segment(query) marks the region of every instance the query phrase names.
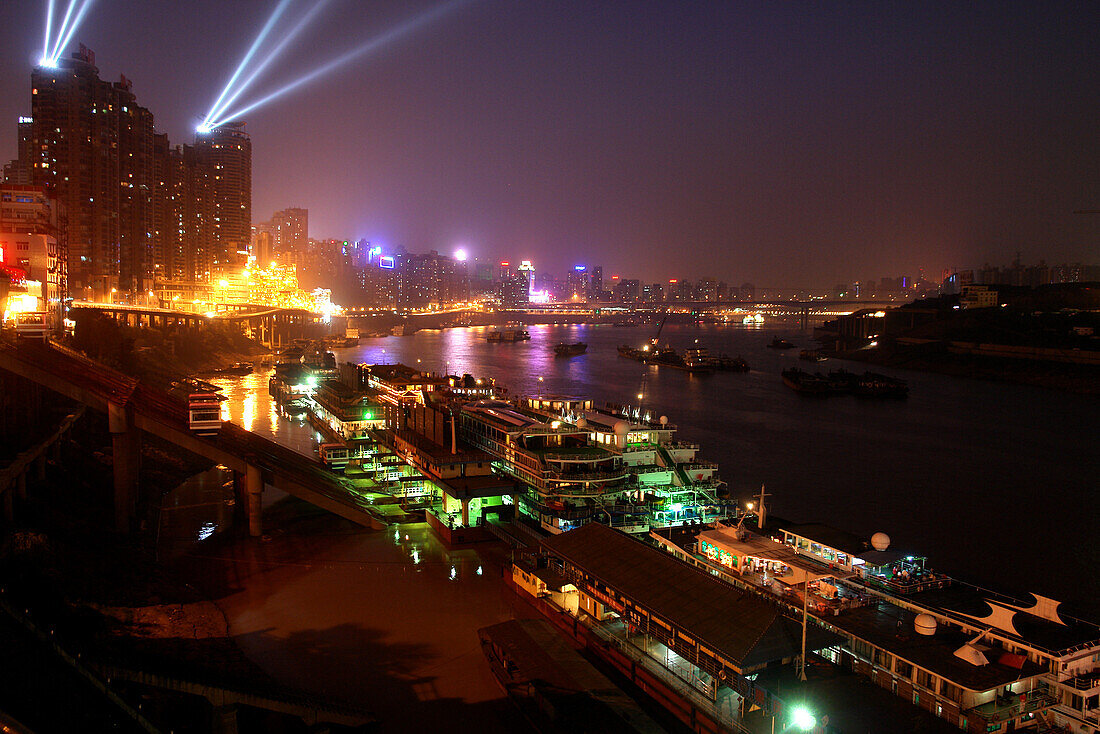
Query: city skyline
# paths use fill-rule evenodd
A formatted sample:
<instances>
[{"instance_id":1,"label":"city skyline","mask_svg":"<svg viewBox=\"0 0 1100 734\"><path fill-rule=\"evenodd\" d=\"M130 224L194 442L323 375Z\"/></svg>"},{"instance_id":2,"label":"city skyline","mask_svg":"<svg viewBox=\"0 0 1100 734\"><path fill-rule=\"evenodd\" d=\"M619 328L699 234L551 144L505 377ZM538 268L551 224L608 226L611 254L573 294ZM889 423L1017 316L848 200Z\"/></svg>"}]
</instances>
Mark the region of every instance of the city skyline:
<instances>
[{"instance_id":1,"label":"city skyline","mask_svg":"<svg viewBox=\"0 0 1100 734\"><path fill-rule=\"evenodd\" d=\"M867 275L924 271L932 278L946 268L1008 261L1021 249L1024 261L1088 261L1095 248L1096 219L1072 214L1100 201L1096 143L1086 128L1097 103L1089 91L1086 5L1062 5L990 14L979 8L887 15L870 8L802 11L798 17L772 9L700 7L687 14L672 5L650 4L629 14L610 8L515 8L488 1L462 5L429 27L245 116L254 149L254 220L294 203L311 210L312 228L321 237L355 238L418 252L466 247L472 258L531 258L558 272L595 257L608 269L655 282L673 269L690 278L708 277L716 268L736 279L787 286L828 286L851 278L854 260ZM124 19L93 6L73 39L97 52L102 79L132 78L137 101L155 115L156 131L184 143L271 8L266 3L212 24L216 5L151 3ZM368 19L334 2L262 78L276 86L323 58L417 14L392 4ZM2 9L8 62L29 72L37 56L42 7L29 3ZM1 158L15 157L15 121L31 111L27 73L6 76L0 109L10 132L0 135ZM154 46L132 30L144 23L154 30L172 28L180 43ZM527 34L522 48L508 34ZM332 98L347 102L333 115Z\"/></svg>"}]
</instances>

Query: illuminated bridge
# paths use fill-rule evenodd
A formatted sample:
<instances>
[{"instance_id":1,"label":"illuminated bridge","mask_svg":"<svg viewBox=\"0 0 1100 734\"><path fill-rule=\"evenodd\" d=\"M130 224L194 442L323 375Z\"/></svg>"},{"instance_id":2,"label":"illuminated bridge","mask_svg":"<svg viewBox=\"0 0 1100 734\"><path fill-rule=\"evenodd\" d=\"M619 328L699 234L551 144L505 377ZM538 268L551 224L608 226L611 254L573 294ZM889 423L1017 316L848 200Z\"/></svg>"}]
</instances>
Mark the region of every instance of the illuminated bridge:
<instances>
[{"instance_id":1,"label":"illuminated bridge","mask_svg":"<svg viewBox=\"0 0 1100 734\"><path fill-rule=\"evenodd\" d=\"M22 344L18 346L0 342L0 369L6 370L107 415L113 448L115 524L120 533L128 531L136 509L141 432L148 433L227 467L244 479L251 535L261 535L261 498L265 484L364 526L377 526L379 522L367 500L356 493L344 480L322 467L319 463L277 443L247 431L233 423L224 422L217 437L199 437L189 431L186 406L163 391L154 389L73 351L56 345Z\"/></svg>"}]
</instances>

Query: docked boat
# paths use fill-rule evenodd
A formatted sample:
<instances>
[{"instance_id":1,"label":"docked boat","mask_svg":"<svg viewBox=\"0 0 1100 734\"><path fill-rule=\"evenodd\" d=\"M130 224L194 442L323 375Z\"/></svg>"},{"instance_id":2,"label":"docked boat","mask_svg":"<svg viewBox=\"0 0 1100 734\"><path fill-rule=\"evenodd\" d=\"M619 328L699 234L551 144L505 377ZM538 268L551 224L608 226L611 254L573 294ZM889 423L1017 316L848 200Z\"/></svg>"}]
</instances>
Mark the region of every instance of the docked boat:
<instances>
[{"instance_id":1,"label":"docked boat","mask_svg":"<svg viewBox=\"0 0 1100 734\"><path fill-rule=\"evenodd\" d=\"M302 416L310 411L305 398L299 398L287 402L282 406L285 413L290 416L295 417Z\"/></svg>"},{"instance_id":2,"label":"docked boat","mask_svg":"<svg viewBox=\"0 0 1100 734\"><path fill-rule=\"evenodd\" d=\"M508 330L502 331L498 330L494 330L487 336L487 341L492 342L515 342L528 340L531 338L529 332L525 330Z\"/></svg>"},{"instance_id":3,"label":"docked boat","mask_svg":"<svg viewBox=\"0 0 1100 734\"><path fill-rule=\"evenodd\" d=\"M759 314L748 314L742 320L743 325L758 325L763 323L764 319L763 315Z\"/></svg>"},{"instance_id":4,"label":"docked boat","mask_svg":"<svg viewBox=\"0 0 1100 734\"><path fill-rule=\"evenodd\" d=\"M662 347L653 352L646 362L650 364L682 370L694 373L711 373L715 367L708 361L694 361L682 356L672 347Z\"/></svg>"},{"instance_id":5,"label":"docked boat","mask_svg":"<svg viewBox=\"0 0 1100 734\"><path fill-rule=\"evenodd\" d=\"M827 359L819 350L806 349L802 349L798 355L801 360L813 362L821 362Z\"/></svg>"},{"instance_id":6,"label":"docked boat","mask_svg":"<svg viewBox=\"0 0 1100 734\"><path fill-rule=\"evenodd\" d=\"M391 330L391 334L395 336L404 336L411 335L418 331L418 327L412 325L407 323L403 323L393 327Z\"/></svg>"},{"instance_id":7,"label":"docked boat","mask_svg":"<svg viewBox=\"0 0 1100 734\"><path fill-rule=\"evenodd\" d=\"M585 353L587 349L587 344L583 342L578 342L571 344L561 343L554 347L555 355L561 357L568 357L577 356Z\"/></svg>"},{"instance_id":8,"label":"docked boat","mask_svg":"<svg viewBox=\"0 0 1100 734\"><path fill-rule=\"evenodd\" d=\"M739 372L747 372L751 369L749 365L739 354L736 358L725 354L720 354L714 358L714 368L717 370Z\"/></svg>"},{"instance_id":9,"label":"docked boat","mask_svg":"<svg viewBox=\"0 0 1100 734\"><path fill-rule=\"evenodd\" d=\"M801 394L823 396L830 394L833 390L829 380L820 374L813 374L794 368L785 370L781 373L784 384Z\"/></svg>"},{"instance_id":10,"label":"docked boat","mask_svg":"<svg viewBox=\"0 0 1100 734\"><path fill-rule=\"evenodd\" d=\"M304 353L304 349L297 346L291 346L284 350L278 354L277 363L300 363Z\"/></svg>"},{"instance_id":11,"label":"docked boat","mask_svg":"<svg viewBox=\"0 0 1100 734\"><path fill-rule=\"evenodd\" d=\"M785 339L778 337L774 337L772 341L768 346L769 348L778 349L790 349L795 348L796 345Z\"/></svg>"},{"instance_id":12,"label":"docked boat","mask_svg":"<svg viewBox=\"0 0 1100 734\"><path fill-rule=\"evenodd\" d=\"M648 355L648 351L628 346L629 345L622 345L618 347L618 355L641 362L646 362Z\"/></svg>"},{"instance_id":13,"label":"docked boat","mask_svg":"<svg viewBox=\"0 0 1100 734\"><path fill-rule=\"evenodd\" d=\"M906 381L871 372L865 372L858 381L853 394L862 397L890 397L903 398L908 396L909 389Z\"/></svg>"},{"instance_id":14,"label":"docked boat","mask_svg":"<svg viewBox=\"0 0 1100 734\"><path fill-rule=\"evenodd\" d=\"M242 375L251 374L253 371L253 364L250 362L238 362L228 367L220 369L214 371L215 374L222 375Z\"/></svg>"},{"instance_id":15,"label":"docked boat","mask_svg":"<svg viewBox=\"0 0 1100 734\"><path fill-rule=\"evenodd\" d=\"M705 367L712 370L742 372L747 372L750 368L746 361L741 357L731 357L725 354L711 355L705 346L686 350L683 358L685 363L691 366Z\"/></svg>"}]
</instances>

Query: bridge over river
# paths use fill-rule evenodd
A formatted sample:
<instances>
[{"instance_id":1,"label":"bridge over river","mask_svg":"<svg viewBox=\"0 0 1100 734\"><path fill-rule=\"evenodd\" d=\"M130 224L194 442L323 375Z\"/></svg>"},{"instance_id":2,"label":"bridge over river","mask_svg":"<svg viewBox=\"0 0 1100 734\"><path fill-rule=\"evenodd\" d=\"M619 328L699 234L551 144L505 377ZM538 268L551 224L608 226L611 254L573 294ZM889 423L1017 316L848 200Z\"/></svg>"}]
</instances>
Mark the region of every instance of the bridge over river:
<instances>
[{"instance_id":1,"label":"bridge over river","mask_svg":"<svg viewBox=\"0 0 1100 734\"><path fill-rule=\"evenodd\" d=\"M228 467L244 480L250 531L253 536L262 535L261 504L263 488L268 485L364 526L378 526L379 520L367 498L359 495L347 481L324 468L319 462L229 422L223 422L218 436L198 437L189 430L186 405L165 392L149 386L71 350L54 344L0 342L0 368L65 396L107 416L112 437L115 521L117 531L128 532L135 516L142 432L154 435L188 451ZM0 486L0 492L13 491Z\"/></svg>"}]
</instances>

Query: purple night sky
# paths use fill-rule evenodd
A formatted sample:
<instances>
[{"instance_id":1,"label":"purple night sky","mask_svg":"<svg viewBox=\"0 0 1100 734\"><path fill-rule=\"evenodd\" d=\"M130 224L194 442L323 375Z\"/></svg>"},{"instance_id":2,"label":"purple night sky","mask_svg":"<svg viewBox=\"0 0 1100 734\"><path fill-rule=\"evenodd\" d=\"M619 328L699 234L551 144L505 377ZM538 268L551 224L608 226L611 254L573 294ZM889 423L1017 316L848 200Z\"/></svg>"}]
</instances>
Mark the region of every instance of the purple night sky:
<instances>
[{"instance_id":1,"label":"purple night sky","mask_svg":"<svg viewBox=\"0 0 1100 734\"><path fill-rule=\"evenodd\" d=\"M1009 263L1019 249L1025 262L1100 261L1100 216L1073 215L1075 209L1100 208L1100 43L1100 6L1095 3L785 3L472 0L402 38L244 116L253 140L254 222L285 206L307 207L312 237L366 238L387 248L450 251L461 244L476 258L533 259L539 270L563 271L577 261L604 265L604 273L647 279L712 277L767 286L818 286L867 278ZM136 95L175 144L186 142L274 6L276 0L96 0L64 55L83 43L96 52L102 78L132 78ZM434 5L425 2L334 0L239 101L255 99ZM3 74L0 92L0 159L14 158L16 117L30 113L30 72L42 46L46 0L8 0L0 5ZM269 46L315 1L295 0Z\"/></svg>"}]
</instances>

